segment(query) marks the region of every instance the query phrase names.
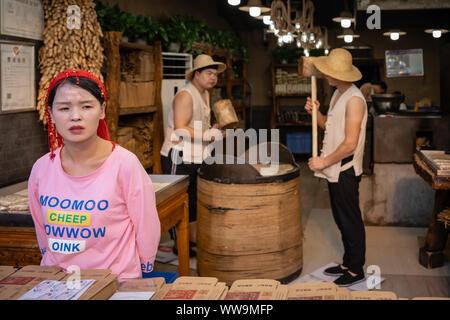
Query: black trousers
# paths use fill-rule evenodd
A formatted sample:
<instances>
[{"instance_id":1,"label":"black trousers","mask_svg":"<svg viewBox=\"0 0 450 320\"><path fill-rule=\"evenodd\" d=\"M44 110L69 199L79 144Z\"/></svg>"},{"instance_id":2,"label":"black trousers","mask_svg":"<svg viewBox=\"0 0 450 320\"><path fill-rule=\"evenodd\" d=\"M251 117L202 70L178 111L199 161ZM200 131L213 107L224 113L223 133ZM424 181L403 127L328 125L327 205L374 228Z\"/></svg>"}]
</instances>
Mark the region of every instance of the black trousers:
<instances>
[{"instance_id":1,"label":"black trousers","mask_svg":"<svg viewBox=\"0 0 450 320\"><path fill-rule=\"evenodd\" d=\"M359 206L359 183L361 180L361 176L355 176L355 172L353 166L351 168L341 172L337 183L328 183L331 205L334 219L340 231L344 247L343 265L348 268L352 272L358 274L364 274L363 267L365 263L365 253L366 249L365 236L365 231L361 213Z\"/></svg>"},{"instance_id":2,"label":"black trousers","mask_svg":"<svg viewBox=\"0 0 450 320\"><path fill-rule=\"evenodd\" d=\"M174 155L174 151L175 150L171 149L167 157L161 155L161 162L162 170L164 174L181 175L189 175L189 185L187 190L189 198L189 222L196 221L197 203L197 172L201 164L185 163L177 164L172 161L173 157L177 156L182 158L182 150Z\"/></svg>"}]
</instances>

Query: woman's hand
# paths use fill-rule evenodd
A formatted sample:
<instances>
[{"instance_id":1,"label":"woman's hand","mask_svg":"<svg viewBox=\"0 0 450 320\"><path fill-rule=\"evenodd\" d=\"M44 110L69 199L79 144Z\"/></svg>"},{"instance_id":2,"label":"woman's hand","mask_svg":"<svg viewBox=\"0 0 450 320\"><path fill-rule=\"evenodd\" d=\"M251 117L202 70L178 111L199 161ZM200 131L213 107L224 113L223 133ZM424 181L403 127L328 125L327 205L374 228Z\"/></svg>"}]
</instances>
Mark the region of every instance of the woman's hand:
<instances>
[{"instance_id":1,"label":"woman's hand","mask_svg":"<svg viewBox=\"0 0 450 320\"><path fill-rule=\"evenodd\" d=\"M312 113L313 108L312 99L309 97L307 97L307 100L305 105L304 108L308 113L309 114L311 115ZM318 109L320 105L320 102L317 100L315 100L315 105L316 103L317 109Z\"/></svg>"}]
</instances>

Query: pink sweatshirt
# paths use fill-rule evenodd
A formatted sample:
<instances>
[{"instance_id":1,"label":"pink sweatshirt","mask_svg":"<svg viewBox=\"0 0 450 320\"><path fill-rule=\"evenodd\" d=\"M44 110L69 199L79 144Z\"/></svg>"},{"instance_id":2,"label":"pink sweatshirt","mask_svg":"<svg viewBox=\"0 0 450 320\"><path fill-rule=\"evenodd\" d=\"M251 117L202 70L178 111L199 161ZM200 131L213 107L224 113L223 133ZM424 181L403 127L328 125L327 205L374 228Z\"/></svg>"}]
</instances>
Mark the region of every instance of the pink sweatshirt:
<instances>
[{"instance_id":1,"label":"pink sweatshirt","mask_svg":"<svg viewBox=\"0 0 450 320\"><path fill-rule=\"evenodd\" d=\"M32 169L28 183L29 204L36 230L37 238L43 257L40 265L47 266L57 265L65 269L74 264L82 269L109 269L121 279L142 277L142 272L152 271L160 236L160 223L156 208L155 195L151 180L135 155L127 150L117 145L112 153L99 169L87 176L75 177L69 175L61 168L60 149L55 151L56 156L52 162L48 153L37 160Z\"/></svg>"}]
</instances>

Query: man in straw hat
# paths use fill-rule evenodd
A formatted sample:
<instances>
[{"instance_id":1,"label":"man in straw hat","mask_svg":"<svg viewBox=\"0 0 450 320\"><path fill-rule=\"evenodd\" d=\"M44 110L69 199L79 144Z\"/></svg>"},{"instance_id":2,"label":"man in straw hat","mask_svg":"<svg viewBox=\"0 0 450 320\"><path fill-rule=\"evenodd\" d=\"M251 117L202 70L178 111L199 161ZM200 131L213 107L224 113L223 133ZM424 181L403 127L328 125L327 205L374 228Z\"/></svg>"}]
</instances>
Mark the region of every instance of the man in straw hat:
<instances>
[{"instance_id":1,"label":"man in straw hat","mask_svg":"<svg viewBox=\"0 0 450 320\"><path fill-rule=\"evenodd\" d=\"M193 68L186 73L187 84L177 92L173 100L172 107L169 111L165 133L165 139L160 153L163 173L189 175L189 185L188 190L189 204L190 238L192 246L195 242L195 232L197 189L197 171L204 159L204 151L207 145L212 141L223 136L221 131L215 125L211 127L209 90L217 84L218 74L226 70L226 65L215 61L208 55L203 54L195 57ZM195 254L191 249L191 255Z\"/></svg>"},{"instance_id":2,"label":"man in straw hat","mask_svg":"<svg viewBox=\"0 0 450 320\"><path fill-rule=\"evenodd\" d=\"M320 157L311 157L308 162L309 168L315 172L315 176L327 179L332 210L335 221L341 233L345 252L342 264L329 268L324 271L327 275L340 276L334 281L337 285L348 286L364 280L365 246L365 231L359 206L359 193L358 189L361 178L367 116L367 108L363 93L352 83L362 78L360 71L352 63L352 56L346 49L338 48L331 51L329 55L312 59L315 68L323 74L331 87L337 87L331 99L329 109L326 115L319 112L317 116L318 125L325 130L323 145ZM312 100L308 97L305 109L312 114ZM316 100L315 104L319 107L320 103Z\"/></svg>"}]
</instances>

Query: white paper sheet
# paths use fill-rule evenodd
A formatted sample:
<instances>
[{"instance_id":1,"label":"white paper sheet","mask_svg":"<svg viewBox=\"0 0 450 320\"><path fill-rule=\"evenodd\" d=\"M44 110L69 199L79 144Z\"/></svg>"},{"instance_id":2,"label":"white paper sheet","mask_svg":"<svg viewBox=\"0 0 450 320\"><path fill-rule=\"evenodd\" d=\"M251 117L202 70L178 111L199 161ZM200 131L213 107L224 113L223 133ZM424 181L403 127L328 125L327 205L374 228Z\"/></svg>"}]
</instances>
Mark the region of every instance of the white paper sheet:
<instances>
[{"instance_id":1,"label":"white paper sheet","mask_svg":"<svg viewBox=\"0 0 450 320\"><path fill-rule=\"evenodd\" d=\"M150 300L152 296L153 296L155 292L116 292L114 295L109 298L109 300Z\"/></svg>"},{"instance_id":2,"label":"white paper sheet","mask_svg":"<svg viewBox=\"0 0 450 320\"><path fill-rule=\"evenodd\" d=\"M74 283L65 281L45 280L40 283L23 295L17 300L77 300L96 280L81 280L74 285Z\"/></svg>"},{"instance_id":3,"label":"white paper sheet","mask_svg":"<svg viewBox=\"0 0 450 320\"><path fill-rule=\"evenodd\" d=\"M341 275L333 276L324 275L323 271L327 268L338 265L338 263L330 262L329 264L325 265L318 269L302 277L297 279L290 283L291 284L297 283L316 282L326 281L327 282L332 282L337 279ZM366 291L374 289L377 285L382 283L385 279L381 277L377 279L366 274L366 277L364 281L354 284L346 289L357 291ZM371 288L367 287L370 286Z\"/></svg>"}]
</instances>

